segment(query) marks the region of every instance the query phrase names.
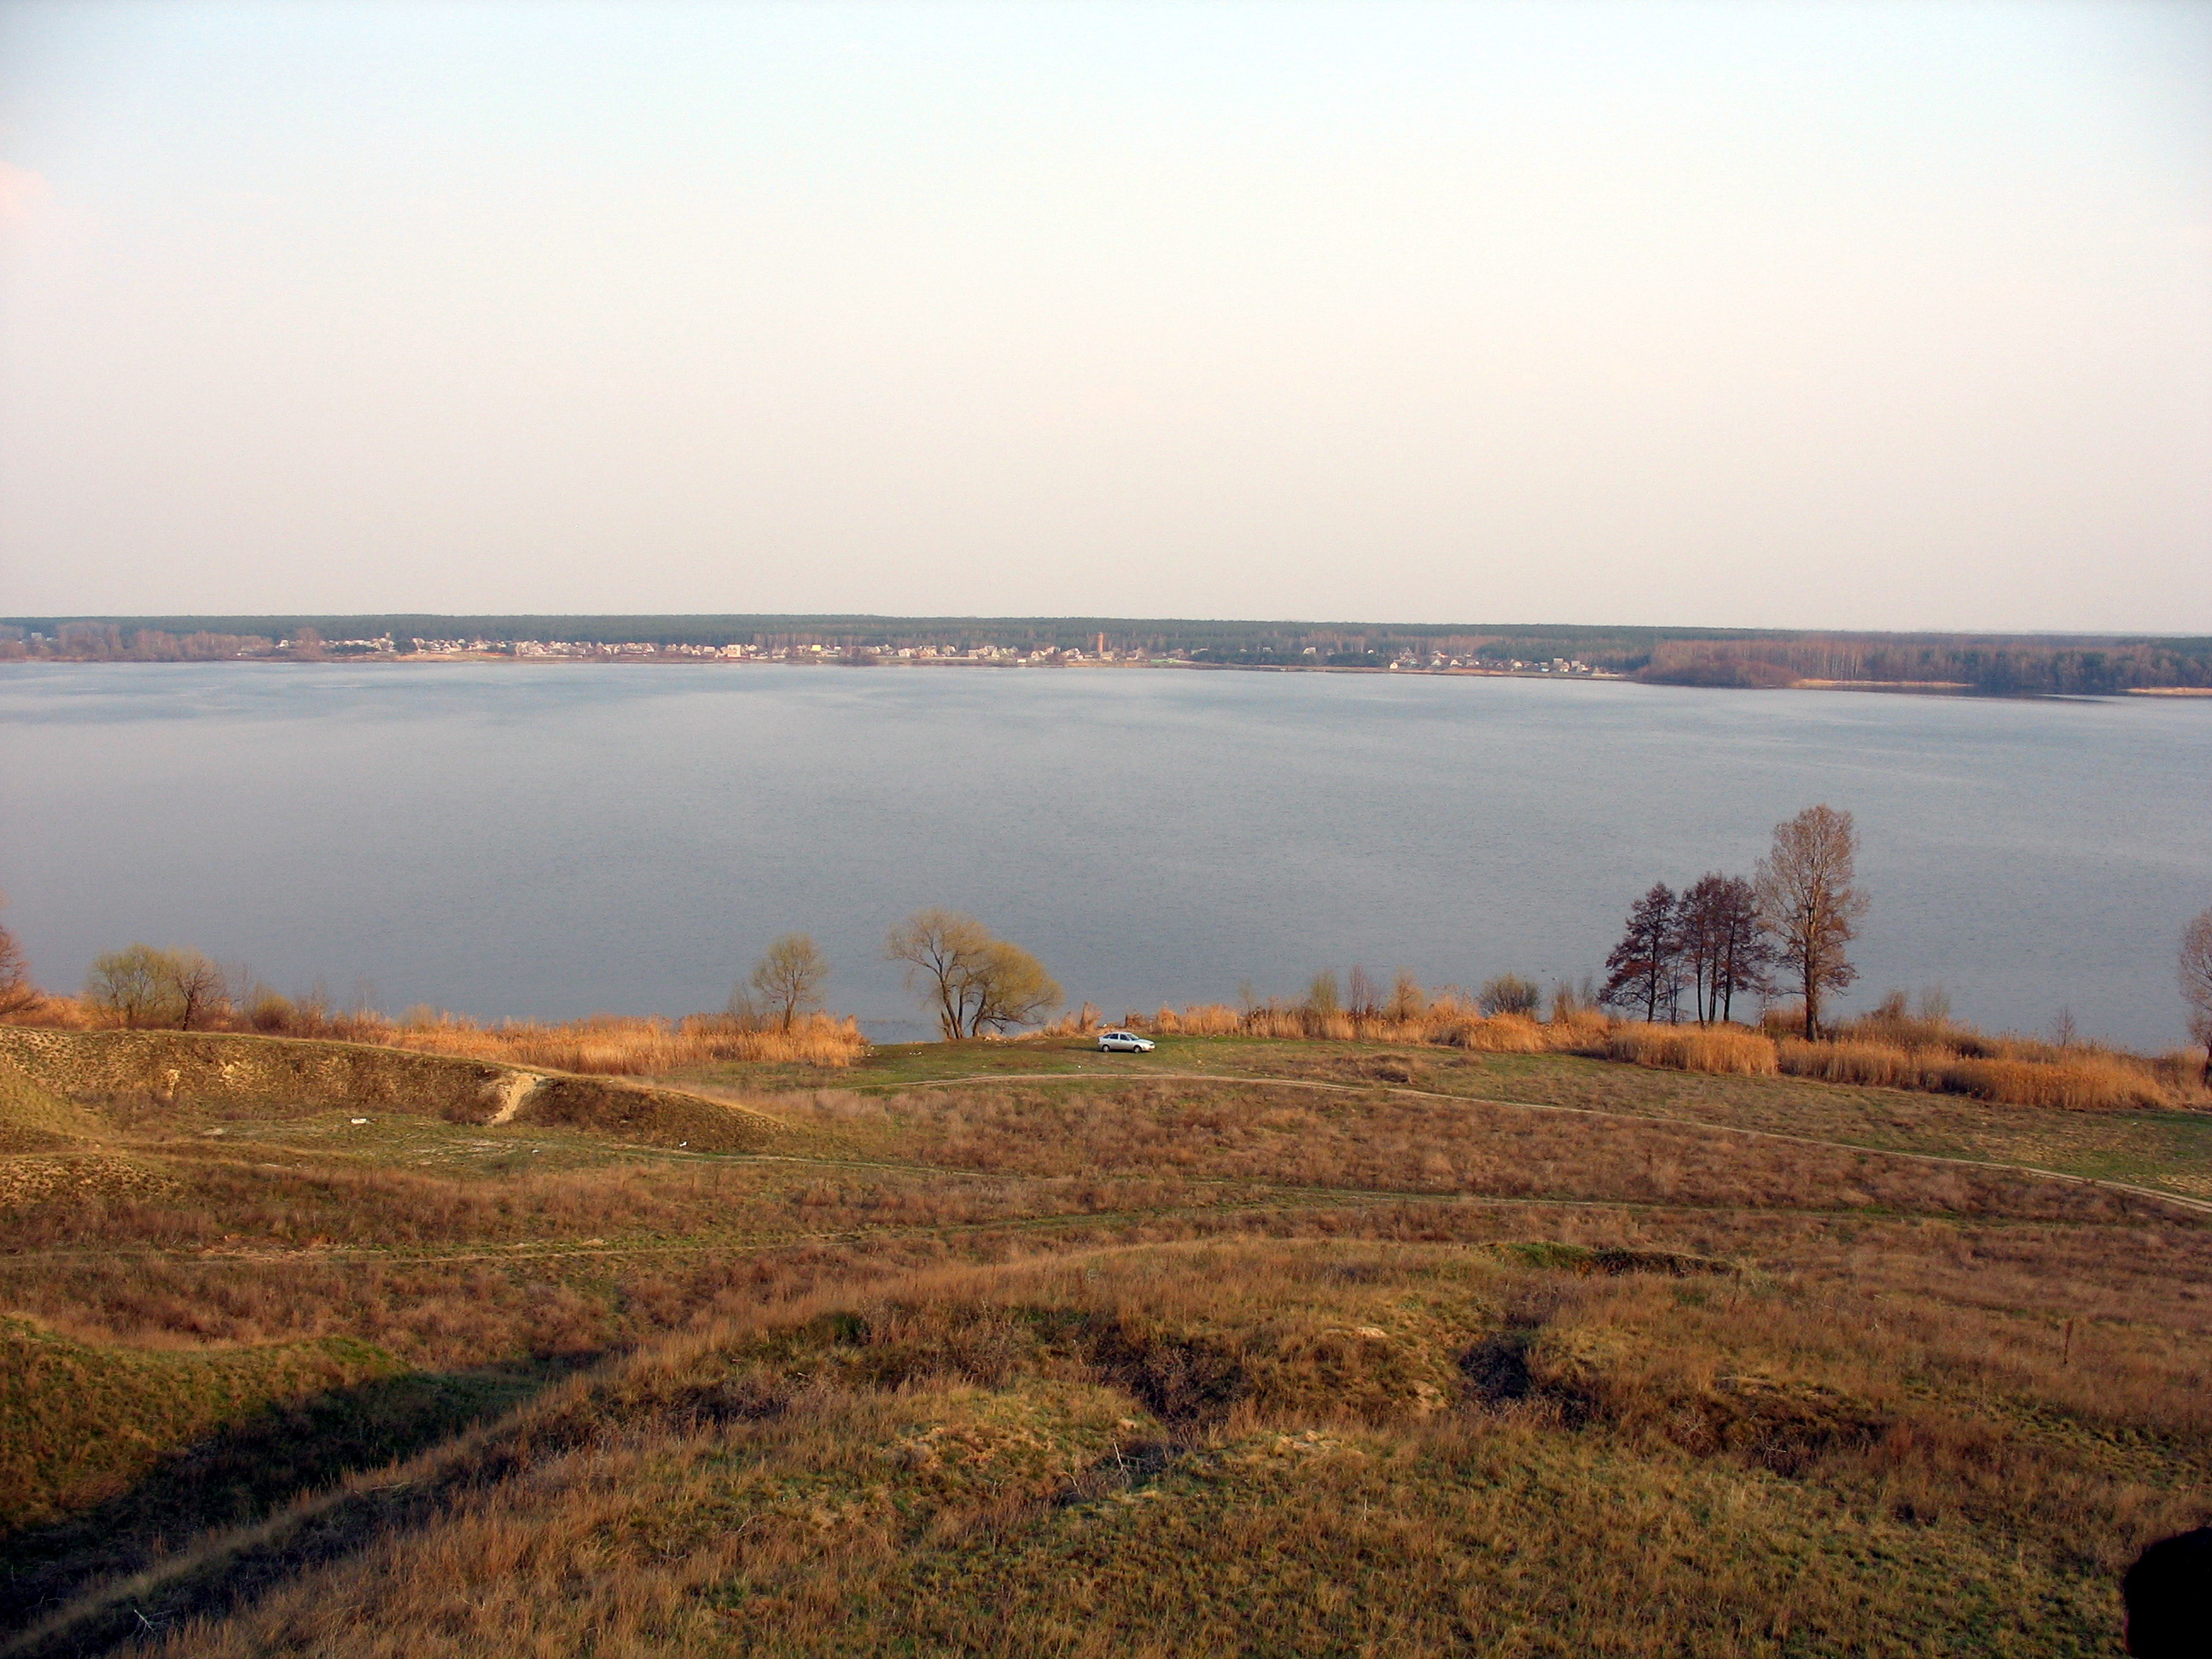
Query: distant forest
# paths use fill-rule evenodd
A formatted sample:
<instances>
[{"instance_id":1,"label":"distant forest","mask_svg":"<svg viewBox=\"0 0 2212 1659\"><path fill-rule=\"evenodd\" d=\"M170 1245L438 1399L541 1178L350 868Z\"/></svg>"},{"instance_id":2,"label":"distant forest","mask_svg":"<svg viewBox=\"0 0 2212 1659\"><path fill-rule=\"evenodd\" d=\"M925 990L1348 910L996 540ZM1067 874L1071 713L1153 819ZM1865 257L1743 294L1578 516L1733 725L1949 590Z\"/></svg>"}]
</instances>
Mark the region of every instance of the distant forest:
<instances>
[{"instance_id":1,"label":"distant forest","mask_svg":"<svg viewBox=\"0 0 2212 1659\"><path fill-rule=\"evenodd\" d=\"M522 641L796 651L817 646L846 659L923 646L946 654L988 647L1026 653L1066 652L1140 653L1206 665L1255 668L1420 666L1438 659L1499 667L1563 660L1666 684L1759 687L1816 681L1937 684L1994 695L2101 695L2142 688L2212 686L2212 637L1827 633L1528 624L1408 624L1068 617L1010 618L798 615L391 615L10 617L0 620L0 658L75 660L216 660L303 654L293 643L312 641L312 654L347 654L349 641L483 641L495 649Z\"/></svg>"}]
</instances>

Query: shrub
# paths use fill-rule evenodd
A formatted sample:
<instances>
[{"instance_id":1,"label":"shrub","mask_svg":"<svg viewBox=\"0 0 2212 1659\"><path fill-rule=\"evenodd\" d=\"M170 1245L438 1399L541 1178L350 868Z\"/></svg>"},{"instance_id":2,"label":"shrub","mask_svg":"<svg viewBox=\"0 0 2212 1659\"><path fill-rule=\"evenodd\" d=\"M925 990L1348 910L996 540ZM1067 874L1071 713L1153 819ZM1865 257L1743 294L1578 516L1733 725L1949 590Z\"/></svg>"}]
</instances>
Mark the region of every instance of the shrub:
<instances>
[{"instance_id":1,"label":"shrub","mask_svg":"<svg viewBox=\"0 0 2212 1659\"><path fill-rule=\"evenodd\" d=\"M1488 979L1479 991L1479 1003L1485 1015L1513 1015L1532 1018L1539 1012L1542 992L1534 982L1510 972Z\"/></svg>"}]
</instances>

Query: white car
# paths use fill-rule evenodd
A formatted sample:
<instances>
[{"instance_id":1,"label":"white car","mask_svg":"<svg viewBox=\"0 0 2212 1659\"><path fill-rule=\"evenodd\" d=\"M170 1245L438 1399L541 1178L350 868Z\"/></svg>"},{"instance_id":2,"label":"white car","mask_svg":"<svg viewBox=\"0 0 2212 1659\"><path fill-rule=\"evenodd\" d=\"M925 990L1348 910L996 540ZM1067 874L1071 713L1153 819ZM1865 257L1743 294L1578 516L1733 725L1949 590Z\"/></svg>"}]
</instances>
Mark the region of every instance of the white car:
<instances>
[{"instance_id":1,"label":"white car","mask_svg":"<svg viewBox=\"0 0 2212 1659\"><path fill-rule=\"evenodd\" d=\"M1099 1032L1097 1047L1100 1051L1126 1053L1146 1053L1154 1050L1154 1042L1127 1030L1110 1030Z\"/></svg>"}]
</instances>

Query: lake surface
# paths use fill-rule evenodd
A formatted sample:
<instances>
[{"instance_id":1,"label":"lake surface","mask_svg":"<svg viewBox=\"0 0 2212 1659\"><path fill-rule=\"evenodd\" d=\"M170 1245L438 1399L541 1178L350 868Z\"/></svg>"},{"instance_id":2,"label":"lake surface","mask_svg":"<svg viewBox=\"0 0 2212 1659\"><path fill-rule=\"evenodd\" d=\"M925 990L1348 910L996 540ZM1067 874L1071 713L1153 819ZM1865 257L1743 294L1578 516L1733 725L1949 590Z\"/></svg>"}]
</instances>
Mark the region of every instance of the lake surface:
<instances>
[{"instance_id":1,"label":"lake surface","mask_svg":"<svg viewBox=\"0 0 2212 1659\"><path fill-rule=\"evenodd\" d=\"M717 1008L771 937L809 931L833 959L832 1000L884 1039L930 1034L879 949L886 928L925 903L967 909L1041 956L1068 991L1107 1010L1298 991L1318 968L1411 969L1426 982L1472 984L1506 969L1545 981L1598 971L1632 899L1651 882L1750 870L1778 821L1818 800L1856 813L1872 907L1857 951L1860 1007L1890 986L1947 986L1960 1014L1992 1026L2041 1029L2068 1006L2085 1033L2163 1047L2184 1036L2172 964L2180 927L2212 900L2212 702L2143 699L2028 702L1822 692L1735 693L1597 683L1212 672L547 665L20 665L0 671L0 889L42 982L73 988L94 953L134 940L191 945L292 988L321 978L343 1002L365 981L380 1006L434 1004L489 1018Z\"/></svg>"}]
</instances>

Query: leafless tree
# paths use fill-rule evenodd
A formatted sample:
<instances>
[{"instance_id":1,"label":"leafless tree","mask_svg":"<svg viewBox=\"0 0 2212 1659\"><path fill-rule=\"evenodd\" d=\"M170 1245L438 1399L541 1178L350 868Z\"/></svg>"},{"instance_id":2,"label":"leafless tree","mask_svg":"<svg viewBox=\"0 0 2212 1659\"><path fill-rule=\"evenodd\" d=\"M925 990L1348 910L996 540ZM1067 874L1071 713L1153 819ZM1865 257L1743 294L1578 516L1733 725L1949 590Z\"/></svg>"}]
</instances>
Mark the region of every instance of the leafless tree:
<instances>
[{"instance_id":1,"label":"leafless tree","mask_svg":"<svg viewBox=\"0 0 2212 1659\"><path fill-rule=\"evenodd\" d=\"M943 1037L949 1041L1031 1022L1061 1002L1061 989L1033 956L1011 943L993 939L981 923L963 915L933 908L919 911L893 929L886 940L885 957L907 964L908 984L934 1006Z\"/></svg>"},{"instance_id":2,"label":"leafless tree","mask_svg":"<svg viewBox=\"0 0 2212 1659\"><path fill-rule=\"evenodd\" d=\"M1656 883L1632 905L1623 937L1607 958L1608 978L1600 994L1603 1001L1632 1012L1641 1009L1643 1019L1654 1022L1662 1006L1673 1012L1681 988L1676 896L1664 883Z\"/></svg>"},{"instance_id":3,"label":"leafless tree","mask_svg":"<svg viewBox=\"0 0 2212 1659\"><path fill-rule=\"evenodd\" d=\"M212 1021L228 1010L225 975L219 966L195 951L174 951L160 953L166 960L162 966L171 983L171 1000L175 1006L179 1028L189 1031L198 1024Z\"/></svg>"},{"instance_id":4,"label":"leafless tree","mask_svg":"<svg viewBox=\"0 0 2212 1659\"><path fill-rule=\"evenodd\" d=\"M21 1012L37 1004L42 999L29 976L27 958L12 931L0 924L0 1017ZM0 896L0 907L6 903L3 894Z\"/></svg>"},{"instance_id":5,"label":"leafless tree","mask_svg":"<svg viewBox=\"0 0 2212 1659\"><path fill-rule=\"evenodd\" d=\"M1756 898L1750 881L1711 872L1680 896L1676 915L1676 940L1701 1025L1731 1018L1733 995L1764 989L1771 954L1759 921Z\"/></svg>"},{"instance_id":6,"label":"leafless tree","mask_svg":"<svg viewBox=\"0 0 2212 1659\"><path fill-rule=\"evenodd\" d=\"M1855 884L1856 836L1851 814L1818 804L1776 827L1771 854L1759 864L1753 883L1761 921L1775 944L1775 960L1802 999L1805 1037L1809 1041L1820 1036L1820 1002L1824 993L1845 989L1857 976L1846 951L1869 902Z\"/></svg>"},{"instance_id":7,"label":"leafless tree","mask_svg":"<svg viewBox=\"0 0 2212 1659\"><path fill-rule=\"evenodd\" d=\"M892 929L885 943L885 958L904 963L908 987L934 1002L943 1038L951 1042L966 1035L969 1016L968 988L990 936L975 919L936 907L920 910Z\"/></svg>"},{"instance_id":8,"label":"leafless tree","mask_svg":"<svg viewBox=\"0 0 2212 1659\"><path fill-rule=\"evenodd\" d=\"M1364 968L1355 965L1350 971L1348 984L1348 1011L1355 1019L1371 1020L1380 1013L1382 998L1380 988Z\"/></svg>"},{"instance_id":9,"label":"leafless tree","mask_svg":"<svg viewBox=\"0 0 2212 1659\"><path fill-rule=\"evenodd\" d=\"M1392 1020L1402 1023L1418 1020L1427 1012L1428 998L1418 978L1409 970L1401 969L1395 975L1392 996L1387 1012Z\"/></svg>"},{"instance_id":10,"label":"leafless tree","mask_svg":"<svg viewBox=\"0 0 2212 1659\"><path fill-rule=\"evenodd\" d=\"M1338 977L1334 969L1324 969L1316 973L1310 981L1302 1009L1309 1022L1321 1021L1340 1012L1341 1005Z\"/></svg>"},{"instance_id":11,"label":"leafless tree","mask_svg":"<svg viewBox=\"0 0 2212 1659\"><path fill-rule=\"evenodd\" d=\"M2207 1050L2203 1077L2205 1085L2212 1088L2212 908L2206 909L2191 921L2184 930L2179 956L2179 976L2188 1015L2188 1029L2192 1038Z\"/></svg>"},{"instance_id":12,"label":"leafless tree","mask_svg":"<svg viewBox=\"0 0 2212 1659\"><path fill-rule=\"evenodd\" d=\"M130 1028L176 1024L175 980L166 953L141 943L94 957L84 988L88 1001L119 1016Z\"/></svg>"},{"instance_id":13,"label":"leafless tree","mask_svg":"<svg viewBox=\"0 0 2212 1659\"><path fill-rule=\"evenodd\" d=\"M789 1031L798 1013L819 1006L821 990L829 975L830 965L810 935L792 933L773 941L751 973L749 982L763 1006L777 1013L781 1029Z\"/></svg>"},{"instance_id":14,"label":"leafless tree","mask_svg":"<svg viewBox=\"0 0 2212 1659\"><path fill-rule=\"evenodd\" d=\"M1033 955L1010 942L994 939L988 944L980 969L972 977L974 998L969 1035L978 1036L986 1027L997 1030L1033 1023L1062 1002L1062 990Z\"/></svg>"}]
</instances>

